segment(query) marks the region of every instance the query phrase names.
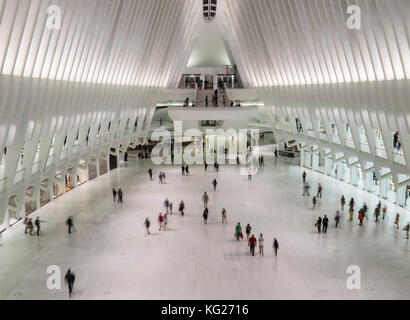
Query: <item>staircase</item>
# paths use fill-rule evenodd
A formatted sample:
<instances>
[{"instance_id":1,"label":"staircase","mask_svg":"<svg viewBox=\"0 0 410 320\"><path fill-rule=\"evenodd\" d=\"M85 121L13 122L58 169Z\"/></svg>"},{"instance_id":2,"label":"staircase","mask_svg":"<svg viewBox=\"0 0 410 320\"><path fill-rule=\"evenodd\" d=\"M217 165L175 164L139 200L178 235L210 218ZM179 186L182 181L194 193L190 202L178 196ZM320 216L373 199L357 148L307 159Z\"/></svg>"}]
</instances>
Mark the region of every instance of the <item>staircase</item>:
<instances>
[{"instance_id":1,"label":"staircase","mask_svg":"<svg viewBox=\"0 0 410 320\"><path fill-rule=\"evenodd\" d=\"M206 105L205 100L207 95L208 97L208 107L224 107L223 101L223 97L225 97L225 107L230 107L230 103L231 103L228 97L226 89L222 91L218 90L218 105L216 106L214 105L213 100L214 90L201 90L197 89L196 92L195 103L195 107L205 107Z\"/></svg>"}]
</instances>

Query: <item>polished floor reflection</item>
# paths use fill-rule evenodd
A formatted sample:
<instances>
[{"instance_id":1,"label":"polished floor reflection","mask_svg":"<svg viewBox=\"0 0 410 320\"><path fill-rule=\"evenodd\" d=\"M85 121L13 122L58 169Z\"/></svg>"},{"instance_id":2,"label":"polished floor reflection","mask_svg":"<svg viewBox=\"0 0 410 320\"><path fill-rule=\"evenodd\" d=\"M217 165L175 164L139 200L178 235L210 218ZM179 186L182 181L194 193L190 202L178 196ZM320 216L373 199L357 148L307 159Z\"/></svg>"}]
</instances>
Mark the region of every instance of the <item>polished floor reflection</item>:
<instances>
[{"instance_id":1,"label":"polished floor reflection","mask_svg":"<svg viewBox=\"0 0 410 320\"><path fill-rule=\"evenodd\" d=\"M302 197L301 168L286 164L266 154L264 169L250 182L237 166L221 166L220 173L214 173L211 165L205 174L203 166L191 166L190 176L182 177L180 167L157 167L148 161L138 164L132 158L126 166L84 184L42 207L33 217L40 215L45 222L42 226L43 233L40 237L25 235L22 223L17 225L3 235L0 248L0 299L66 299L69 293L62 283L62 290L49 290L46 286L48 265L58 265L64 274L69 266L75 271L77 279L72 299L382 299L410 299L410 247L403 231L394 229L393 222L396 211L401 213L401 228L409 220L408 212L389 203L387 219L376 225L372 214L377 198L371 194L321 174L307 170L308 179L314 192L319 181L323 186L323 196L314 212L310 198ZM333 227L334 212L338 209L341 193L348 199L353 196L359 206L364 201L368 204L371 214L363 227L359 227L356 218L351 223L345 210L339 230ZM255 235L263 233L265 240L265 256L250 257L246 241L237 242L234 238L234 227L239 220L244 227L249 222ZM185 200L185 217L169 216L168 231L159 233L156 220L166 197L173 203L175 212L180 200ZM348 265L358 265L361 270L361 290L349 290L346 286ZM317 234L314 225L316 217L327 213L331 222L327 235ZM201 196L205 190L210 195L208 225L203 225ZM112 202L111 188L119 186L124 190L124 202L121 206ZM69 236L65 222L69 215L73 216L77 231ZM145 237L143 224L147 215L152 221L152 234ZM278 258L273 257L272 238L277 236L280 246ZM157 178L159 170L166 170L167 184L159 184ZM221 225L221 209L227 208L228 225ZM154 182L149 181L147 171L150 166L154 171ZM216 176L218 183L215 193L211 183Z\"/></svg>"}]
</instances>

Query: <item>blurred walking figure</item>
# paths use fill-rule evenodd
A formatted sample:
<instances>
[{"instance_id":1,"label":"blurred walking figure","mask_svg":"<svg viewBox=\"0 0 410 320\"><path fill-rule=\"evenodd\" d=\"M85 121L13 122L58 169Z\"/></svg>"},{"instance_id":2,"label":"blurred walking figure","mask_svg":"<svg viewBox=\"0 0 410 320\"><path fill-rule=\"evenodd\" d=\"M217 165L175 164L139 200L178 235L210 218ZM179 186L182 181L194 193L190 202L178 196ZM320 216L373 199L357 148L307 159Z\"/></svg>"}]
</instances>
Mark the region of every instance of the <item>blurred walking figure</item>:
<instances>
[{"instance_id":1,"label":"blurred walking figure","mask_svg":"<svg viewBox=\"0 0 410 320\"><path fill-rule=\"evenodd\" d=\"M250 237L251 229L252 229L249 223L248 223L246 227L246 235L248 241ZM249 243L248 244L249 246Z\"/></svg>"},{"instance_id":2,"label":"blurred walking figure","mask_svg":"<svg viewBox=\"0 0 410 320\"><path fill-rule=\"evenodd\" d=\"M273 245L275 256L276 258L278 250L279 246L279 244L276 238L274 238Z\"/></svg>"},{"instance_id":3,"label":"blurred walking figure","mask_svg":"<svg viewBox=\"0 0 410 320\"><path fill-rule=\"evenodd\" d=\"M406 239L409 239L409 233L410 227L410 223L406 223L408 224L402 229L405 231L406 231Z\"/></svg>"},{"instance_id":4,"label":"blurred walking figure","mask_svg":"<svg viewBox=\"0 0 410 320\"><path fill-rule=\"evenodd\" d=\"M162 229L163 223L163 218L162 213L159 213L158 220L157 219L159 226L159 231L163 230Z\"/></svg>"},{"instance_id":5,"label":"blurred walking figure","mask_svg":"<svg viewBox=\"0 0 410 320\"><path fill-rule=\"evenodd\" d=\"M398 212L395 219L395 223L396 229L399 229L399 214Z\"/></svg>"},{"instance_id":6,"label":"blurred walking figure","mask_svg":"<svg viewBox=\"0 0 410 320\"><path fill-rule=\"evenodd\" d=\"M26 234L28 229L30 231L30 235L32 235L33 230L34 226L33 225L32 218L29 218L26 224L25 230L25 234Z\"/></svg>"},{"instance_id":7,"label":"blurred walking figure","mask_svg":"<svg viewBox=\"0 0 410 320\"><path fill-rule=\"evenodd\" d=\"M184 177L185 173L185 167L183 164L181 167L182 174Z\"/></svg>"},{"instance_id":8,"label":"blurred walking figure","mask_svg":"<svg viewBox=\"0 0 410 320\"><path fill-rule=\"evenodd\" d=\"M242 232L242 228L239 222L238 223L235 228L235 235L238 241L239 241L240 238L243 238Z\"/></svg>"},{"instance_id":9,"label":"blurred walking figure","mask_svg":"<svg viewBox=\"0 0 410 320\"><path fill-rule=\"evenodd\" d=\"M71 216L69 216L66 222L66 223L68 227L68 233L71 233L71 229L74 227L73 222L73 217Z\"/></svg>"},{"instance_id":10,"label":"blurred walking figure","mask_svg":"<svg viewBox=\"0 0 410 320\"><path fill-rule=\"evenodd\" d=\"M159 177L159 179L158 183L161 184L163 184L163 179L162 170L159 174L158 179Z\"/></svg>"},{"instance_id":11,"label":"blurred walking figure","mask_svg":"<svg viewBox=\"0 0 410 320\"><path fill-rule=\"evenodd\" d=\"M113 195L113 202L117 202L116 201L117 192L114 187L112 191Z\"/></svg>"},{"instance_id":12,"label":"blurred walking figure","mask_svg":"<svg viewBox=\"0 0 410 320\"><path fill-rule=\"evenodd\" d=\"M387 211L387 207L388 206L384 205L382 211L383 212L382 217L383 221L385 218L385 216Z\"/></svg>"},{"instance_id":13,"label":"blurred walking figure","mask_svg":"<svg viewBox=\"0 0 410 320\"><path fill-rule=\"evenodd\" d=\"M302 175L303 183L307 182L306 181L306 172L304 171Z\"/></svg>"},{"instance_id":14,"label":"blurred walking figure","mask_svg":"<svg viewBox=\"0 0 410 320\"><path fill-rule=\"evenodd\" d=\"M208 211L209 212L207 207L206 207L203 213L203 215L204 223L207 224L208 215Z\"/></svg>"},{"instance_id":15,"label":"blurred walking figure","mask_svg":"<svg viewBox=\"0 0 410 320\"><path fill-rule=\"evenodd\" d=\"M319 216L315 224L316 228L317 226L318 233L322 233L321 232L322 218Z\"/></svg>"},{"instance_id":16,"label":"blurred walking figure","mask_svg":"<svg viewBox=\"0 0 410 320\"><path fill-rule=\"evenodd\" d=\"M322 221L323 229L322 228L323 233L325 233L326 235L327 231L329 218L328 220L327 215L324 215L324 217Z\"/></svg>"},{"instance_id":17,"label":"blurred walking figure","mask_svg":"<svg viewBox=\"0 0 410 320\"><path fill-rule=\"evenodd\" d=\"M151 167L148 171L151 182L153 179L152 180L153 173Z\"/></svg>"},{"instance_id":18,"label":"blurred walking figure","mask_svg":"<svg viewBox=\"0 0 410 320\"><path fill-rule=\"evenodd\" d=\"M212 182L213 188L214 186L214 191L216 191L217 181L215 178Z\"/></svg>"},{"instance_id":19,"label":"blurred walking figure","mask_svg":"<svg viewBox=\"0 0 410 320\"><path fill-rule=\"evenodd\" d=\"M222 224L225 224L223 223L227 224L227 215L226 210L227 209L223 208L221 213L222 217Z\"/></svg>"},{"instance_id":20,"label":"blurred walking figure","mask_svg":"<svg viewBox=\"0 0 410 320\"><path fill-rule=\"evenodd\" d=\"M144 220L146 221L144 223L146 230L146 234L150 234L149 227L150 229L150 221L148 217Z\"/></svg>"},{"instance_id":21,"label":"blurred walking figure","mask_svg":"<svg viewBox=\"0 0 410 320\"><path fill-rule=\"evenodd\" d=\"M313 205L313 209L314 211L317 202L316 197L317 196L313 196L312 201Z\"/></svg>"},{"instance_id":22,"label":"blurred walking figure","mask_svg":"<svg viewBox=\"0 0 410 320\"><path fill-rule=\"evenodd\" d=\"M184 216L184 211L185 205L183 201L181 200L180 204L179 205L179 212L181 216Z\"/></svg>"},{"instance_id":23,"label":"blurred walking figure","mask_svg":"<svg viewBox=\"0 0 410 320\"><path fill-rule=\"evenodd\" d=\"M164 208L166 209L166 213L170 212L169 211L169 201L167 197L164 202Z\"/></svg>"},{"instance_id":24,"label":"blurred walking figure","mask_svg":"<svg viewBox=\"0 0 410 320\"><path fill-rule=\"evenodd\" d=\"M344 195L342 195L341 200L341 210L344 211L345 202L345 198Z\"/></svg>"},{"instance_id":25,"label":"blurred walking figure","mask_svg":"<svg viewBox=\"0 0 410 320\"><path fill-rule=\"evenodd\" d=\"M363 213L363 209L360 209L359 212L358 216L359 222L359 226L362 226L363 224L364 215Z\"/></svg>"},{"instance_id":26,"label":"blurred walking figure","mask_svg":"<svg viewBox=\"0 0 410 320\"><path fill-rule=\"evenodd\" d=\"M123 203L123 192L121 188L119 188L117 194L118 192L118 203Z\"/></svg>"},{"instance_id":27,"label":"blurred walking figure","mask_svg":"<svg viewBox=\"0 0 410 320\"><path fill-rule=\"evenodd\" d=\"M208 205L209 197L205 191L204 194L202 198L203 204L204 202L204 207L207 207Z\"/></svg>"},{"instance_id":28,"label":"blurred walking figure","mask_svg":"<svg viewBox=\"0 0 410 320\"><path fill-rule=\"evenodd\" d=\"M264 239L262 233L261 233L258 239L259 249L259 255L260 253L263 257L264 253Z\"/></svg>"},{"instance_id":29,"label":"blurred walking figure","mask_svg":"<svg viewBox=\"0 0 410 320\"><path fill-rule=\"evenodd\" d=\"M166 231L168 222L168 214L166 213L163 217L163 224L164 230L162 231Z\"/></svg>"},{"instance_id":30,"label":"blurred walking figure","mask_svg":"<svg viewBox=\"0 0 410 320\"><path fill-rule=\"evenodd\" d=\"M189 169L188 165L186 165L185 170L186 173L189 177Z\"/></svg>"},{"instance_id":31,"label":"blurred walking figure","mask_svg":"<svg viewBox=\"0 0 410 320\"><path fill-rule=\"evenodd\" d=\"M304 195L310 196L309 192L310 186L308 183L304 182L303 188L303 192L302 196L306 196Z\"/></svg>"},{"instance_id":32,"label":"blurred walking figure","mask_svg":"<svg viewBox=\"0 0 410 320\"><path fill-rule=\"evenodd\" d=\"M174 203L170 202L169 207L169 212L172 216L173 213L172 211L173 209L173 204Z\"/></svg>"},{"instance_id":33,"label":"blurred walking figure","mask_svg":"<svg viewBox=\"0 0 410 320\"><path fill-rule=\"evenodd\" d=\"M380 208L378 205L375 209L374 216L375 214L375 221L377 224L378 220L378 219L380 215Z\"/></svg>"},{"instance_id":34,"label":"blurred walking figure","mask_svg":"<svg viewBox=\"0 0 410 320\"><path fill-rule=\"evenodd\" d=\"M68 285L69 293L69 297L73 296L72 295L73 288L75 280L75 275L71 270L71 268L70 267L65 275L65 284Z\"/></svg>"},{"instance_id":35,"label":"blurred walking figure","mask_svg":"<svg viewBox=\"0 0 410 320\"><path fill-rule=\"evenodd\" d=\"M336 211L335 220L335 228L337 228L339 224L340 219L340 215L339 211Z\"/></svg>"},{"instance_id":36,"label":"blurred walking figure","mask_svg":"<svg viewBox=\"0 0 410 320\"><path fill-rule=\"evenodd\" d=\"M35 221L35 224L37 228L37 236L41 235L40 234L40 227L41 223L45 222L47 221L43 221L39 219L41 218L37 217Z\"/></svg>"},{"instance_id":37,"label":"blurred walking figure","mask_svg":"<svg viewBox=\"0 0 410 320\"><path fill-rule=\"evenodd\" d=\"M254 255L255 247L257 243L257 240L253 234L252 235L249 239L248 241L248 245L250 248L250 253L251 253L253 257Z\"/></svg>"},{"instance_id":38,"label":"blurred walking figure","mask_svg":"<svg viewBox=\"0 0 410 320\"><path fill-rule=\"evenodd\" d=\"M318 187L317 197L320 197L321 199L322 195L322 187L320 183L319 182Z\"/></svg>"}]
</instances>

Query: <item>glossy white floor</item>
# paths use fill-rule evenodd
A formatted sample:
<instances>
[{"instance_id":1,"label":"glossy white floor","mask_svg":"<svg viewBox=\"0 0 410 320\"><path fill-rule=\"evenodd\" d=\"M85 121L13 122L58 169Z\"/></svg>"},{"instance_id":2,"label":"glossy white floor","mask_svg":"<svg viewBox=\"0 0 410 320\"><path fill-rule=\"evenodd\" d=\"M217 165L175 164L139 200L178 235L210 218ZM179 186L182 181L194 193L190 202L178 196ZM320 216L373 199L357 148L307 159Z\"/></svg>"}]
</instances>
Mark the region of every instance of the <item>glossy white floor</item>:
<instances>
[{"instance_id":1,"label":"glossy white floor","mask_svg":"<svg viewBox=\"0 0 410 320\"><path fill-rule=\"evenodd\" d=\"M286 164L267 156L265 168L250 183L237 166L223 166L217 175L210 166L206 174L202 166L191 167L191 175L183 177L179 166L166 167L167 184L158 185L157 176L160 169L148 162L137 164L132 158L128 165L85 184L46 205L32 215L47 221L42 227L43 233L40 237L25 235L22 223L3 233L0 249L0 299L67 299L67 289L51 290L46 288L47 266L60 265L63 275L69 266L76 272L74 299L382 299L410 299L410 247L403 231L394 229L393 220L397 209L401 214L401 228L407 221L406 212L390 204L387 219L377 225L371 216L361 229L356 220L349 222L345 211L340 230L331 226L326 235L316 233L313 225L317 214L328 214L332 222L342 193L348 200L353 195L360 206L364 199L372 212L378 198L361 190L318 173L308 171L308 180L314 188L321 182L324 188L323 197L316 211L312 211L311 198L302 197L301 174L304 169ZM234 226L239 220L243 226L250 222L255 234L263 233L265 238L265 256L250 256L246 242L233 240ZM156 218L166 196L176 205L183 198L186 204L186 217L170 216L168 232L158 232ZM361 269L361 290L346 289L346 270L349 265L358 265ZM210 215L207 226L203 224L201 197L205 190L210 194ZM124 204L120 207L112 201L111 188L119 186L124 190ZM65 221L72 214L78 231L68 236ZM144 236L143 221L148 216L152 219L152 232L151 236ZM274 235L281 243L278 258L273 257L272 242ZM229 225L222 225L220 215L222 207L227 208ZM149 182L147 170L151 165L154 169L155 182ZM217 192L212 191L211 181L216 176L218 180Z\"/></svg>"}]
</instances>

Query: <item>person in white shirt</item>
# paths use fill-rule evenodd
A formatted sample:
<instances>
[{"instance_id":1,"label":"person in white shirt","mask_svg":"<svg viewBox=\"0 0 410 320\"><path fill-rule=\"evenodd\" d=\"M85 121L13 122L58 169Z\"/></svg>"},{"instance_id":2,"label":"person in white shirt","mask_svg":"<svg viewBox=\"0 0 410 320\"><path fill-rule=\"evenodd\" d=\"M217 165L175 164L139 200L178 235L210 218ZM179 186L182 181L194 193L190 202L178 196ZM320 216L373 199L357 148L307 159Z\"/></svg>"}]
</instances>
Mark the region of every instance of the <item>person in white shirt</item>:
<instances>
[{"instance_id":1,"label":"person in white shirt","mask_svg":"<svg viewBox=\"0 0 410 320\"><path fill-rule=\"evenodd\" d=\"M264 253L263 249L264 247L264 239L262 233L261 233L258 240L259 246L259 255L260 253L263 257Z\"/></svg>"}]
</instances>

